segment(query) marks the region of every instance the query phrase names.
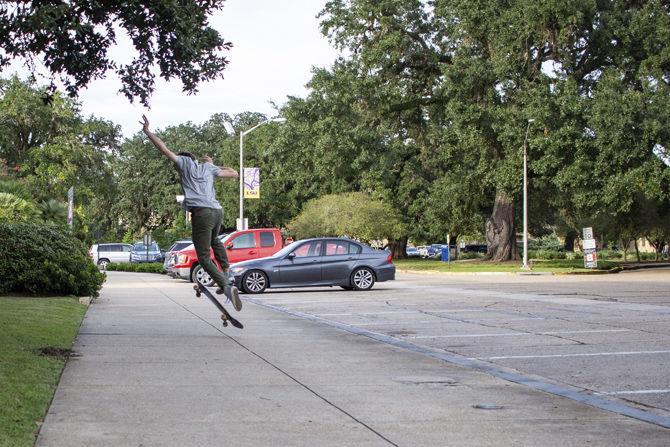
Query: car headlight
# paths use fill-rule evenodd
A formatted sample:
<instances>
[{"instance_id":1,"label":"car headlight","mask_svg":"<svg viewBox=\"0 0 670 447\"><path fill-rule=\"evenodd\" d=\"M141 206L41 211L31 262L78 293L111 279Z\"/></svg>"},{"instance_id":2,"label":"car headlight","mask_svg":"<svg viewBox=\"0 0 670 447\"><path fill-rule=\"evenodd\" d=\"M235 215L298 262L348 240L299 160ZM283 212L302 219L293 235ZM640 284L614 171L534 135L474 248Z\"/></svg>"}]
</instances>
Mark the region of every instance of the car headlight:
<instances>
[{"instance_id":1,"label":"car headlight","mask_svg":"<svg viewBox=\"0 0 670 447\"><path fill-rule=\"evenodd\" d=\"M247 269L244 267L233 267L229 269L231 273L236 276L239 275L245 271Z\"/></svg>"}]
</instances>

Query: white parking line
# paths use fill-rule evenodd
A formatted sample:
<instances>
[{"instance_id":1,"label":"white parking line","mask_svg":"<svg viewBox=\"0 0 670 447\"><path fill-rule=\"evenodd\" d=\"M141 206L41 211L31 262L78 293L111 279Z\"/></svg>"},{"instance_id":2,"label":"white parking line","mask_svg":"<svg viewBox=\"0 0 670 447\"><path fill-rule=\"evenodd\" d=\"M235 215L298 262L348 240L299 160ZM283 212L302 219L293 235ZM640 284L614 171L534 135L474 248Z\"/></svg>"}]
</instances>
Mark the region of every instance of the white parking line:
<instances>
[{"instance_id":1,"label":"white parking line","mask_svg":"<svg viewBox=\"0 0 670 447\"><path fill-rule=\"evenodd\" d=\"M670 393L670 389L660 389L656 390L653 389L649 390L642 390L620 391L606 392L602 392L596 393L602 395L628 395L651 394L661 394Z\"/></svg>"},{"instance_id":2,"label":"white parking line","mask_svg":"<svg viewBox=\"0 0 670 447\"><path fill-rule=\"evenodd\" d=\"M350 313L322 313L324 314L317 313L314 315L321 316L353 316L372 315L395 314L417 314L417 311L380 311L378 312L372 312Z\"/></svg>"},{"instance_id":3,"label":"white parking line","mask_svg":"<svg viewBox=\"0 0 670 447\"><path fill-rule=\"evenodd\" d=\"M601 356L630 355L667 354L670 353L670 350L660 350L656 351L633 351L611 352L589 353L562 354L542 355L505 356L499 356L480 358L471 358L474 359L496 360L503 359L520 359L543 358L553 358L576 357Z\"/></svg>"},{"instance_id":4,"label":"white parking line","mask_svg":"<svg viewBox=\"0 0 670 447\"><path fill-rule=\"evenodd\" d=\"M534 335L527 333L495 333L491 334L465 334L443 335L436 335L432 336L428 335L412 336L404 337L407 338L418 339L441 338L455 338L478 337L490 337L511 336L515 336Z\"/></svg>"},{"instance_id":5,"label":"white parking line","mask_svg":"<svg viewBox=\"0 0 670 447\"><path fill-rule=\"evenodd\" d=\"M571 334L576 334L597 333L601 333L624 332L630 332L630 329L612 329L610 330L593 330L571 331L561 331L541 332L537 334L542 335L550 335Z\"/></svg>"}]
</instances>

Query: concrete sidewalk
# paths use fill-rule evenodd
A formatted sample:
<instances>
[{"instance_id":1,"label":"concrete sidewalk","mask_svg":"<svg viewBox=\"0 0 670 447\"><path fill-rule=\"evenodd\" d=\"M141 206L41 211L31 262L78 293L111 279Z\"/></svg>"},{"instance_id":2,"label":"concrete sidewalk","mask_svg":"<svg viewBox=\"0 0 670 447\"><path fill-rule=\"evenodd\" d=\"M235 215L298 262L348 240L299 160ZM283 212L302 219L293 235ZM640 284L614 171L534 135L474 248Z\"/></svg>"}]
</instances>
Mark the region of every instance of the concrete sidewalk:
<instances>
[{"instance_id":1,"label":"concrete sidewalk","mask_svg":"<svg viewBox=\"0 0 670 447\"><path fill-rule=\"evenodd\" d=\"M203 298L196 298L189 284L157 275L110 272L100 297L90 306L75 345L76 356L69 360L38 439L37 446L332 446L560 446L669 445L670 430L601 410L445 363L321 324L266 309L247 302L239 315L246 329L223 328L213 305ZM502 409L477 409L481 405L502 405Z\"/></svg>"}]
</instances>

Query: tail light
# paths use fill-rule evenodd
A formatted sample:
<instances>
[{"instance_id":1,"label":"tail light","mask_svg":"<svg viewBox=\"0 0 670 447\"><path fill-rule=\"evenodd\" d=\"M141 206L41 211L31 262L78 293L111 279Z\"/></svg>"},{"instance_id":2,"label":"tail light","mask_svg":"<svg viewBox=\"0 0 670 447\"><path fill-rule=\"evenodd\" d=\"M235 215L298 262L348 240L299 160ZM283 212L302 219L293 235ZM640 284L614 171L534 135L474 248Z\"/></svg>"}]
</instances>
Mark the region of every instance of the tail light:
<instances>
[{"instance_id":1,"label":"tail light","mask_svg":"<svg viewBox=\"0 0 670 447\"><path fill-rule=\"evenodd\" d=\"M392 254L389 254L387 258L387 262L391 264L393 263L392 261L393 259Z\"/></svg>"}]
</instances>

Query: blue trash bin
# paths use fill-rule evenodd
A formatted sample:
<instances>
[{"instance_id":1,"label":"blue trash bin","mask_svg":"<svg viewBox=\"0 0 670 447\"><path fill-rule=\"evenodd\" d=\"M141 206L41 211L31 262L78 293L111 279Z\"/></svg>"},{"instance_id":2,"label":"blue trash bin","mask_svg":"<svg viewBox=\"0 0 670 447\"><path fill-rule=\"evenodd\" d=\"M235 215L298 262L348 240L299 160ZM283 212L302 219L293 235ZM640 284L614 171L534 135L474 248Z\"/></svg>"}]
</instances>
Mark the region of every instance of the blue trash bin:
<instances>
[{"instance_id":1,"label":"blue trash bin","mask_svg":"<svg viewBox=\"0 0 670 447\"><path fill-rule=\"evenodd\" d=\"M441 261L444 262L448 262L450 254L449 253L449 247L447 246L443 246L441 250Z\"/></svg>"}]
</instances>

